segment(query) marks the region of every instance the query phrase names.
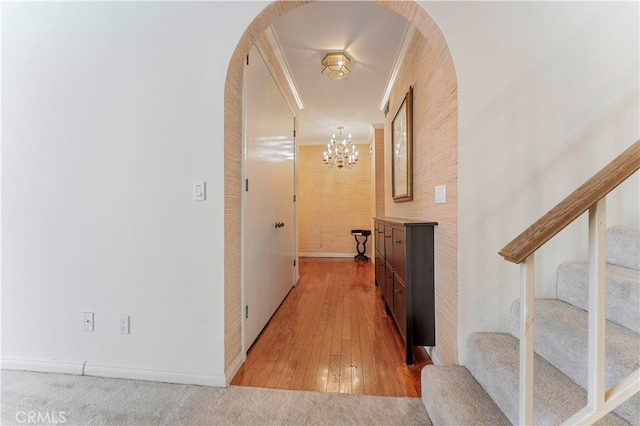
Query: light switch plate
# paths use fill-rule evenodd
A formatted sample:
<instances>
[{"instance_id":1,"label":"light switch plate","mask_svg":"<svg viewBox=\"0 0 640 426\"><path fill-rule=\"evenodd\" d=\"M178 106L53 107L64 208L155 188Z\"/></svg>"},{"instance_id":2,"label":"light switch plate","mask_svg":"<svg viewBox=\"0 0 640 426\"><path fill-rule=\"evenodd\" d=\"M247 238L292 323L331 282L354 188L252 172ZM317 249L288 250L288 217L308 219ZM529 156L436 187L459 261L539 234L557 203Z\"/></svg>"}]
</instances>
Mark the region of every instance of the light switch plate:
<instances>
[{"instance_id":1,"label":"light switch plate","mask_svg":"<svg viewBox=\"0 0 640 426\"><path fill-rule=\"evenodd\" d=\"M446 185L435 186L435 203L446 203Z\"/></svg>"},{"instance_id":2,"label":"light switch plate","mask_svg":"<svg viewBox=\"0 0 640 426\"><path fill-rule=\"evenodd\" d=\"M206 200L206 182L204 181L197 181L193 183L193 197L195 201L202 201Z\"/></svg>"}]
</instances>

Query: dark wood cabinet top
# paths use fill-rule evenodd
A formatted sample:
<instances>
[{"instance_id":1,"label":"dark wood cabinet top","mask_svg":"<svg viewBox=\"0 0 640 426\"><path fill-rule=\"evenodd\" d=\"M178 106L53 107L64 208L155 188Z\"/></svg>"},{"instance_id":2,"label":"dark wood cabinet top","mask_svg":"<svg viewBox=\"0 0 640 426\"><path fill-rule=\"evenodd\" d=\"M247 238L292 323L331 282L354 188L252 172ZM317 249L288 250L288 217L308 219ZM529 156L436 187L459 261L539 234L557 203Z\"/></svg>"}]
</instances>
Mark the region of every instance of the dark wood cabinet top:
<instances>
[{"instance_id":1,"label":"dark wood cabinet top","mask_svg":"<svg viewBox=\"0 0 640 426\"><path fill-rule=\"evenodd\" d=\"M394 224L405 226L434 226L439 224L434 221L429 221L410 219L403 218L385 217L374 217L373 219L376 221L391 225Z\"/></svg>"}]
</instances>

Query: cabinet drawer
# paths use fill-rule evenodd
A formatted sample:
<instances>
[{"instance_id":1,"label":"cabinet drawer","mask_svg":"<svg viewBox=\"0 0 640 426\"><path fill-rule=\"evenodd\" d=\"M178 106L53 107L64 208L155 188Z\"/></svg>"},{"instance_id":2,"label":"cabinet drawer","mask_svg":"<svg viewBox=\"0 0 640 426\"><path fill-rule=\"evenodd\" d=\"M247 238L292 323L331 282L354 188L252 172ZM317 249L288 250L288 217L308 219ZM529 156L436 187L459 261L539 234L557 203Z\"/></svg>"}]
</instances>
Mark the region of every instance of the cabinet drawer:
<instances>
[{"instance_id":1,"label":"cabinet drawer","mask_svg":"<svg viewBox=\"0 0 640 426\"><path fill-rule=\"evenodd\" d=\"M385 254L384 252L385 260L391 265L392 269L394 267L393 244L393 228L389 226L384 226L384 240Z\"/></svg>"},{"instance_id":2,"label":"cabinet drawer","mask_svg":"<svg viewBox=\"0 0 640 426\"><path fill-rule=\"evenodd\" d=\"M405 273L405 232L399 229L393 228L392 235L392 249L393 253L392 258L392 266L394 270L404 282L406 280Z\"/></svg>"},{"instance_id":3,"label":"cabinet drawer","mask_svg":"<svg viewBox=\"0 0 640 426\"><path fill-rule=\"evenodd\" d=\"M375 257L375 276L376 282L381 291L382 295L384 295L385 277L384 278L385 270L385 266L384 259L378 251L377 249L375 252L376 256Z\"/></svg>"},{"instance_id":4,"label":"cabinet drawer","mask_svg":"<svg viewBox=\"0 0 640 426\"><path fill-rule=\"evenodd\" d=\"M384 259L385 256L385 247L384 240L385 242L384 233L384 225L376 222L374 226L375 237L375 247L379 252Z\"/></svg>"},{"instance_id":5,"label":"cabinet drawer","mask_svg":"<svg viewBox=\"0 0 640 426\"><path fill-rule=\"evenodd\" d=\"M394 275L391 269L388 264L385 267L385 292L384 292L386 304L390 311L393 311L394 307Z\"/></svg>"},{"instance_id":6,"label":"cabinet drawer","mask_svg":"<svg viewBox=\"0 0 640 426\"><path fill-rule=\"evenodd\" d=\"M406 323L407 319L406 314L406 287L404 282L394 275L393 286L393 313L400 333L406 342Z\"/></svg>"}]
</instances>

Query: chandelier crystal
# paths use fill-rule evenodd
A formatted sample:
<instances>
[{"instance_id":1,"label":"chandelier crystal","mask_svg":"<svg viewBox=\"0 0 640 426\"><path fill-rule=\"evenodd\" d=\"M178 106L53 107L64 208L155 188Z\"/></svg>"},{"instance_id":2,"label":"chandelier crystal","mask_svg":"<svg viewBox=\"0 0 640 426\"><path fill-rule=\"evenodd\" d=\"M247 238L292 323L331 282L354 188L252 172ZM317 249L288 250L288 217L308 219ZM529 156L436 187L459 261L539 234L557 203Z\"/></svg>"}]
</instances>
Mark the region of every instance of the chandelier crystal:
<instances>
[{"instance_id":1,"label":"chandelier crystal","mask_svg":"<svg viewBox=\"0 0 640 426\"><path fill-rule=\"evenodd\" d=\"M358 157L358 152L352 143L350 134L348 135L348 139L342 137L343 126L338 126L339 134L337 138L335 134L333 134L331 139L327 146L327 150L323 152L324 160L325 164L331 167L336 166L339 168L351 168L355 167Z\"/></svg>"}]
</instances>

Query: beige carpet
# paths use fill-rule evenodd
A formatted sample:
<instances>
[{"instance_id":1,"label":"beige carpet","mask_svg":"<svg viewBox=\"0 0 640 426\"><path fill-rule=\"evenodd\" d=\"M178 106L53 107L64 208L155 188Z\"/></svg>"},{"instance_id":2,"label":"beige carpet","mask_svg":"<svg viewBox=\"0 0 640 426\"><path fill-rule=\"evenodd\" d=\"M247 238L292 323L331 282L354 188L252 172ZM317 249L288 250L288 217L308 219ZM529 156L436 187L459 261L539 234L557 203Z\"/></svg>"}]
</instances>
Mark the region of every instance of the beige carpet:
<instances>
[{"instance_id":1,"label":"beige carpet","mask_svg":"<svg viewBox=\"0 0 640 426\"><path fill-rule=\"evenodd\" d=\"M2 370L2 425L28 424L28 415L37 420L49 420L41 423L75 425L104 424L131 425L163 424L180 425L348 425L431 425L420 398L399 398L267 389L232 386L224 389L141 381Z\"/></svg>"}]
</instances>

